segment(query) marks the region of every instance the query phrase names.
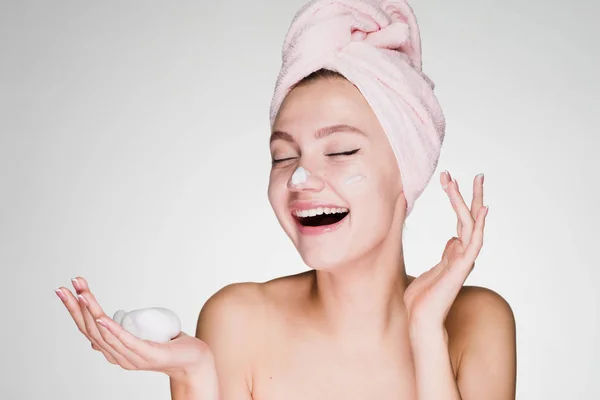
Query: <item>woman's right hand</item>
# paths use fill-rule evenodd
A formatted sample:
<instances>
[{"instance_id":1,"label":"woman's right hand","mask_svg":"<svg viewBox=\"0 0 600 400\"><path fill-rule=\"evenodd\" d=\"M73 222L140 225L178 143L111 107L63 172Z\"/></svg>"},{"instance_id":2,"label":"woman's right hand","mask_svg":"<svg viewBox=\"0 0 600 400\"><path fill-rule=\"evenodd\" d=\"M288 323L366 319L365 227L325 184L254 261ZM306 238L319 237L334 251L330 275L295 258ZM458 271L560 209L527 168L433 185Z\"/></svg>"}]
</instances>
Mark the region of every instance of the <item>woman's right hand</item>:
<instances>
[{"instance_id":1,"label":"woman's right hand","mask_svg":"<svg viewBox=\"0 0 600 400\"><path fill-rule=\"evenodd\" d=\"M80 331L91 343L93 349L101 352L110 363L121 366L124 370L140 370L161 372L177 380L184 380L191 376L214 370L214 362L212 354L208 346L202 341L183 332L167 343L158 343L140 339L125 330L111 318L105 314L92 293L85 279L80 277L72 279L77 296L73 295L69 289L62 287L56 290L57 295L61 298Z\"/></svg>"}]
</instances>

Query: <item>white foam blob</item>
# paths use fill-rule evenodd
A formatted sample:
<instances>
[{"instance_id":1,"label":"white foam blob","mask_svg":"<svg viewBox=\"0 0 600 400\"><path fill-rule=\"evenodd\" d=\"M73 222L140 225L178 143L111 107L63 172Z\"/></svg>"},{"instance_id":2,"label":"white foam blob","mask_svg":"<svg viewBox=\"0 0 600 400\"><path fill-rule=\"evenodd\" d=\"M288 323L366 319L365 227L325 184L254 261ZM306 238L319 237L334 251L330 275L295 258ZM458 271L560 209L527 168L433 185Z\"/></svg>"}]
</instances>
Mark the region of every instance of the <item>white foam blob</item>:
<instances>
[{"instance_id":1,"label":"white foam blob","mask_svg":"<svg viewBox=\"0 0 600 400\"><path fill-rule=\"evenodd\" d=\"M166 343L181 333L181 323L179 318L173 311L160 307L151 307L127 312L123 310L118 310L114 315L112 319L133 335L141 339L162 343Z\"/></svg>"},{"instance_id":2,"label":"white foam blob","mask_svg":"<svg viewBox=\"0 0 600 400\"><path fill-rule=\"evenodd\" d=\"M296 169L291 178L291 182L293 185L297 185L301 184L306 183L307 179L308 179L309 173L307 170L300 166Z\"/></svg>"}]
</instances>

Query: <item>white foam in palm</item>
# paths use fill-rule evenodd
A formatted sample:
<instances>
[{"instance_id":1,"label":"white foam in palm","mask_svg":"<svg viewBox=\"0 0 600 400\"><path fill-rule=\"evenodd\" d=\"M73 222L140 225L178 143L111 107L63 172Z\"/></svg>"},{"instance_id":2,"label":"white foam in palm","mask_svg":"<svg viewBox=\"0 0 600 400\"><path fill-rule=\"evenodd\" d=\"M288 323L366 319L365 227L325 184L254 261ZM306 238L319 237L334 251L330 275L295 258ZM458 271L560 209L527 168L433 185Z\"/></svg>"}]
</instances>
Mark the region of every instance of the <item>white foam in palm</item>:
<instances>
[{"instance_id":1,"label":"white foam in palm","mask_svg":"<svg viewBox=\"0 0 600 400\"><path fill-rule=\"evenodd\" d=\"M126 330L138 338L155 342L164 343L169 341L181 333L181 323L177 315L170 310L160 307L151 307L127 312L123 310L119 310L114 314L113 319Z\"/></svg>"}]
</instances>

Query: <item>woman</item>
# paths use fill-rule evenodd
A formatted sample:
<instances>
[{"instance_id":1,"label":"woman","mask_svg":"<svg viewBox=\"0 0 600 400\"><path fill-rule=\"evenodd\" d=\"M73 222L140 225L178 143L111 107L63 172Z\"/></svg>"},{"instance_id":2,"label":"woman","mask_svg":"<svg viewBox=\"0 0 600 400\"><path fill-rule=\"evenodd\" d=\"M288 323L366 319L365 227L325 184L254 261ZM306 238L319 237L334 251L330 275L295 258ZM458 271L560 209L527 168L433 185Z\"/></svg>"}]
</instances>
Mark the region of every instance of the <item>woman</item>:
<instances>
[{"instance_id":1,"label":"woman","mask_svg":"<svg viewBox=\"0 0 600 400\"><path fill-rule=\"evenodd\" d=\"M465 203L449 173L441 173L440 181L458 218L457 236L449 240L439 264L416 279L406 274L402 243L402 226L434 171L444 134L444 123L430 80L421 73L418 28L408 4L399 1L316 1L310 3L297 13L284 44L283 63L272 104L270 149L273 160L268 195L278 220L311 271L262 283L241 283L228 286L211 297L200 311L195 338L183 333L165 345L136 339L104 314L83 278L73 280L78 299L65 287L57 290L84 336L111 362L127 369L159 371L170 375L173 399L261 399L464 399L512 399L515 395L515 323L510 307L498 294L484 288L462 287L481 248L487 207L483 206L483 175L476 176L470 209Z\"/></svg>"}]
</instances>

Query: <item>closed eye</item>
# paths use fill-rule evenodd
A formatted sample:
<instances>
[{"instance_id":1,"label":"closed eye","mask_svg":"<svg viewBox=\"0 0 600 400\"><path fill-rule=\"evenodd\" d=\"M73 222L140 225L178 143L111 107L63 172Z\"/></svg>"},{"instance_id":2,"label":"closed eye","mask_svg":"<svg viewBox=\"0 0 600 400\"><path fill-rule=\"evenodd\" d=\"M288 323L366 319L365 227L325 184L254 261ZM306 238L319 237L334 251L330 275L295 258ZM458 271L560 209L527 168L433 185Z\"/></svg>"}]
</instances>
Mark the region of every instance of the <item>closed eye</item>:
<instances>
[{"instance_id":1,"label":"closed eye","mask_svg":"<svg viewBox=\"0 0 600 400\"><path fill-rule=\"evenodd\" d=\"M273 159L272 162L273 165L287 161L295 159L297 157L287 157L289 158L277 159Z\"/></svg>"},{"instance_id":2,"label":"closed eye","mask_svg":"<svg viewBox=\"0 0 600 400\"><path fill-rule=\"evenodd\" d=\"M353 150L344 152L334 153L327 154L327 156L334 157L338 157L349 156L357 153L360 149L357 149Z\"/></svg>"}]
</instances>

